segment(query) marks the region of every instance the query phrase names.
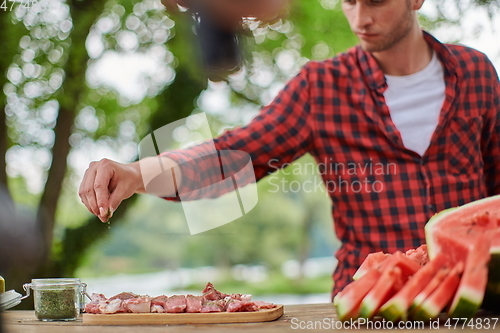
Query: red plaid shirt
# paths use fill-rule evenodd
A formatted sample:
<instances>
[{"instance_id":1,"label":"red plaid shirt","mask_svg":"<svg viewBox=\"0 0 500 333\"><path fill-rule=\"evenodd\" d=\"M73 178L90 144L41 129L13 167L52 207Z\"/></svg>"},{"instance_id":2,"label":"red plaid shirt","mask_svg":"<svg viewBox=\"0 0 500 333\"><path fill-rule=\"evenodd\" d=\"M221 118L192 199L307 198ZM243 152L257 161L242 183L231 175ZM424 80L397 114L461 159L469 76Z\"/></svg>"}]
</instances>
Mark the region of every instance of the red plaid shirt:
<instances>
[{"instance_id":1,"label":"red plaid shirt","mask_svg":"<svg viewBox=\"0 0 500 333\"><path fill-rule=\"evenodd\" d=\"M398 130L392 122L383 94L387 87L384 76L372 55L356 47L332 59L319 62L310 62L291 80L270 105L262 109L259 115L247 126L228 131L214 140L217 150L241 150L250 154L257 180L276 170L274 166L291 162L306 153L311 153L319 164L319 169L331 197L335 233L343 244L336 253L338 264L333 276L335 282L333 294L341 290L351 281L351 277L368 254L376 251L393 252L417 247L425 242L424 226L430 217L437 212L500 192L500 87L496 71L485 55L473 49L462 46L442 44L425 32L425 39L436 52L444 67L446 95L438 123L429 147L423 156L405 148ZM167 154L183 164L183 191L220 181L220 166L218 157L205 154L209 146L202 144L187 150L171 152Z\"/></svg>"}]
</instances>

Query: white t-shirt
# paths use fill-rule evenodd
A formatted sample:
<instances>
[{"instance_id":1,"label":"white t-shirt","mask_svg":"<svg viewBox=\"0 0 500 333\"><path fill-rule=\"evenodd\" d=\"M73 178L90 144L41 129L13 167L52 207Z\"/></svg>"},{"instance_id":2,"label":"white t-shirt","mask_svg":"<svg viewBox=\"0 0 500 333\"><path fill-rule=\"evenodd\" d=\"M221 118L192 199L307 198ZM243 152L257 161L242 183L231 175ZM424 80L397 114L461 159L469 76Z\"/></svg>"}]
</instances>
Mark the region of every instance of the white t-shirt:
<instances>
[{"instance_id":1,"label":"white t-shirt","mask_svg":"<svg viewBox=\"0 0 500 333\"><path fill-rule=\"evenodd\" d=\"M386 80L388 87L384 93L385 100L389 108L391 117L393 122L400 133L404 144L406 148L416 152L422 156L428 147L433 133L438 123L440 113L445 97L445 87L443 67L435 52L431 61L425 68L418 72L407 76L399 76L385 75Z\"/></svg>"}]
</instances>

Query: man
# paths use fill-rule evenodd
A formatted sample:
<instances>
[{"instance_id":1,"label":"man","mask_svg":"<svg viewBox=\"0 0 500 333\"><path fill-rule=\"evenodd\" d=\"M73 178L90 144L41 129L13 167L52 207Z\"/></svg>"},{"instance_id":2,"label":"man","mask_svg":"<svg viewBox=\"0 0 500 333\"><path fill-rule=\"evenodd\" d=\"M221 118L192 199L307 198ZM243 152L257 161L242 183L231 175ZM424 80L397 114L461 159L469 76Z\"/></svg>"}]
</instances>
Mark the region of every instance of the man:
<instances>
[{"instance_id":1,"label":"man","mask_svg":"<svg viewBox=\"0 0 500 333\"><path fill-rule=\"evenodd\" d=\"M417 13L425 0L345 0L342 7L353 31L359 37L360 45L335 58L320 62L310 62L248 126L227 132L215 140L216 150L240 150L249 152L258 180L273 170L269 163L283 165L308 152L315 156L332 201L335 232L343 244L336 254L339 262L334 274L335 285L333 295L344 288L368 253L377 251L392 252L416 247L424 243L424 224L436 212L500 192L500 110L500 85L495 70L485 55L475 50L461 46L442 44L419 28ZM93 163L85 175L80 191L81 198L90 211L105 220L107 208L115 209L123 199L144 190L140 174L148 172L148 163L158 163L153 157L140 164L121 165L107 160ZM210 171L218 166L218 162L208 158L195 165L188 160L200 157L208 149L206 143L186 150L165 154L162 159L166 168L173 167L178 174L182 173L180 190L194 182L210 183Z\"/></svg>"}]
</instances>

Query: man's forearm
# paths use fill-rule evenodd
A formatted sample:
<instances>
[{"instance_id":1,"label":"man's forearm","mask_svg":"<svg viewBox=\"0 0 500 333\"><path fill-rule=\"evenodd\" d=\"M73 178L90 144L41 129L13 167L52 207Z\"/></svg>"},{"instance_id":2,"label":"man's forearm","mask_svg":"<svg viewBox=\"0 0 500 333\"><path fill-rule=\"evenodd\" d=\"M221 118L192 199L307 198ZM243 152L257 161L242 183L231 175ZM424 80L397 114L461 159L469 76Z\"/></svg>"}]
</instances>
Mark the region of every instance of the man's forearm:
<instances>
[{"instance_id":1,"label":"man's forearm","mask_svg":"<svg viewBox=\"0 0 500 333\"><path fill-rule=\"evenodd\" d=\"M162 156L158 156L154 157L148 157L134 163L134 167L138 169L142 177L142 183L137 186L137 193L146 193L164 197L171 197L176 196L179 187L181 186L182 176L181 170L179 166L173 159Z\"/></svg>"}]
</instances>

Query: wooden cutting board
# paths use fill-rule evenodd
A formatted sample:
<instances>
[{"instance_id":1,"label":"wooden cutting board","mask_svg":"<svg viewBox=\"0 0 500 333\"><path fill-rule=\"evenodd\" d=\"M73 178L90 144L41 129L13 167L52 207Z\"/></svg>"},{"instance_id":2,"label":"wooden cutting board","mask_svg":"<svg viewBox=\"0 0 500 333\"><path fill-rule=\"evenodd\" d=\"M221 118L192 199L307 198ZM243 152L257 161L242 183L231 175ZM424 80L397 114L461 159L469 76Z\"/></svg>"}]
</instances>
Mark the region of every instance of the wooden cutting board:
<instances>
[{"instance_id":1,"label":"wooden cutting board","mask_svg":"<svg viewBox=\"0 0 500 333\"><path fill-rule=\"evenodd\" d=\"M284 310L282 305L277 305L277 307L272 309L265 309L253 312L231 312L209 313L128 313L106 314L83 314L83 325L156 325L179 324L231 323L260 322L272 321L277 319L283 315Z\"/></svg>"}]
</instances>

